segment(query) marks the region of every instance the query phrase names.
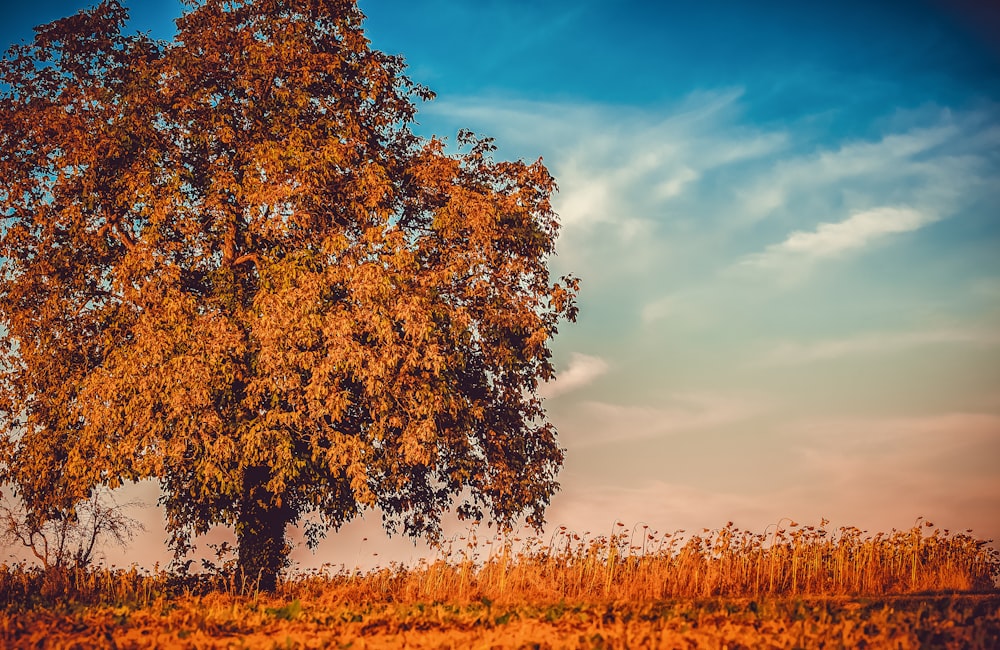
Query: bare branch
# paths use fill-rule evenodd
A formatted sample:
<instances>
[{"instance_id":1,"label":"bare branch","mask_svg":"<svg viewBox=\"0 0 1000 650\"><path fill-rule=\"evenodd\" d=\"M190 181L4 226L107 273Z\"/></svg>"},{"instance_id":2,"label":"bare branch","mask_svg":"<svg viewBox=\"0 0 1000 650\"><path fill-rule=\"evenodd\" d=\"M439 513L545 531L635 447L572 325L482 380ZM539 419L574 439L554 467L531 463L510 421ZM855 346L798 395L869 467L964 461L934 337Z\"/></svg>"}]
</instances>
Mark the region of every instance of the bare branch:
<instances>
[{"instance_id":1,"label":"bare branch","mask_svg":"<svg viewBox=\"0 0 1000 650\"><path fill-rule=\"evenodd\" d=\"M114 500L109 491L102 490L76 506L76 516L63 511L44 521L36 521L22 504L11 505L6 495L0 495L0 540L6 544L17 543L26 548L42 565L45 570L66 568L71 565L80 568L88 566L93 560L93 555L101 540L106 540L125 547L143 527L139 521L126 515L125 508L141 504L133 502L121 505Z\"/></svg>"}]
</instances>

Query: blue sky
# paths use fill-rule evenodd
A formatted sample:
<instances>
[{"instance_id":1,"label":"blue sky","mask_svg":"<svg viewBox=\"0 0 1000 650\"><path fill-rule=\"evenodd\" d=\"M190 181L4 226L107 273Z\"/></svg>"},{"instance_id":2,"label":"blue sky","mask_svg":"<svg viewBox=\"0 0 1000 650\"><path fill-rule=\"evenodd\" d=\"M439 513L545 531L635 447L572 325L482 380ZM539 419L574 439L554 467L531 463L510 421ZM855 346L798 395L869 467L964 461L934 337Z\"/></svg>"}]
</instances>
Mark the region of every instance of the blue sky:
<instances>
[{"instance_id":1,"label":"blue sky","mask_svg":"<svg viewBox=\"0 0 1000 650\"><path fill-rule=\"evenodd\" d=\"M496 138L500 157L544 158L561 186L557 204L564 228L553 270L582 276L581 315L553 344L561 377L544 390L567 453L562 490L548 511L551 524L602 534L618 519L666 530L736 524L757 531L783 517L883 530L909 527L917 516L1000 540L1000 146L1000 49L986 36L999 30L998 12L970 2L704 2L363 0L368 32L377 48L406 57L413 78L439 93L418 115L420 133L452 136L462 126ZM374 543L380 534L375 516L326 541L316 556L296 553L302 563L403 560L422 554L406 542ZM86 3L36 1L8 16L1 39L7 43L27 35L31 25L69 13ZM169 38L179 3L135 3L135 28ZM149 555L162 537L155 509L147 510ZM140 496L155 502L155 489L143 485Z\"/></svg>"}]
</instances>

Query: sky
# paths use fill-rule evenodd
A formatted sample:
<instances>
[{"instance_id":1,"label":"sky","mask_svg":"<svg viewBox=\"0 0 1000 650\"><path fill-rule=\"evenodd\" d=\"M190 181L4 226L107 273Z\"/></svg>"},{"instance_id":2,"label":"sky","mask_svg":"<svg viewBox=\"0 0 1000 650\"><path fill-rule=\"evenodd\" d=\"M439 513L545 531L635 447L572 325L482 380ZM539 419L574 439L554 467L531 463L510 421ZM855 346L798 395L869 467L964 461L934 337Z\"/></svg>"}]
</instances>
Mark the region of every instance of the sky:
<instances>
[{"instance_id":1,"label":"sky","mask_svg":"<svg viewBox=\"0 0 1000 650\"><path fill-rule=\"evenodd\" d=\"M551 271L582 277L579 322L564 325L552 346L560 376L542 390L566 453L560 491L548 509L548 525L596 535L609 533L616 521L666 531L736 526L758 532L784 518L878 531L909 528L919 516L942 527L1000 540L1000 48L988 36L1000 32L1000 10L972 2L644 2L629 0L360 0L374 47L406 58L410 76L438 94L418 112L418 133L451 137L462 127L496 138L499 158L543 159L561 187L555 203L563 228ZM365 567L427 556L429 550L404 539L385 541L375 513L330 535L314 554L299 547L292 556L301 567L330 563ZM5 9L0 45L30 37L30 26L72 13L87 2L39 0ZM136 511L148 528L125 554L108 551L110 561L166 562L161 512L152 506ZM132 28L169 39L179 2L133 2ZM156 504L157 487L146 484L127 489L122 498Z\"/></svg>"}]
</instances>

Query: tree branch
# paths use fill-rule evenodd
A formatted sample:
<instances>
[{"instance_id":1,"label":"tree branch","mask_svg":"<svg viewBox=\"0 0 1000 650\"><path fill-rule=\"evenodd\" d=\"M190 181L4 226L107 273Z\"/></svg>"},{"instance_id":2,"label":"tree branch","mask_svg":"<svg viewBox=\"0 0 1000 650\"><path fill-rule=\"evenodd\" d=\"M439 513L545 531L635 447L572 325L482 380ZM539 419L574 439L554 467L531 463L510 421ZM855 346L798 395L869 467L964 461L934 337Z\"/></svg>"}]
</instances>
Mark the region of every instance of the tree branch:
<instances>
[{"instance_id":1,"label":"tree branch","mask_svg":"<svg viewBox=\"0 0 1000 650\"><path fill-rule=\"evenodd\" d=\"M110 231L111 236L119 241L130 251L134 250L135 246L135 240L129 235L119 228L116 227L118 223L111 221L109 221L100 228L97 233L98 238L108 236Z\"/></svg>"},{"instance_id":2,"label":"tree branch","mask_svg":"<svg viewBox=\"0 0 1000 650\"><path fill-rule=\"evenodd\" d=\"M257 269L260 270L261 262L259 257L256 253L252 253L248 254L245 254L235 259L231 264L235 267L247 262L252 262Z\"/></svg>"}]
</instances>

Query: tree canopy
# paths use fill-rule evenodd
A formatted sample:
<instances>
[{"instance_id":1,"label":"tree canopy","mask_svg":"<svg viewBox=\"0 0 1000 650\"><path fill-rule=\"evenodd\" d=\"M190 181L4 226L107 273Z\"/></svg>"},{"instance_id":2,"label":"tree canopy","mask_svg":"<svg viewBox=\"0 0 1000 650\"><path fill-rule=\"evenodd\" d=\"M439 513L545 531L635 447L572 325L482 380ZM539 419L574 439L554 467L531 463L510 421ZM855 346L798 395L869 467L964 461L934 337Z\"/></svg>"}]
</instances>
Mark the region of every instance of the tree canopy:
<instances>
[{"instance_id":1,"label":"tree canopy","mask_svg":"<svg viewBox=\"0 0 1000 650\"><path fill-rule=\"evenodd\" d=\"M403 59L372 50L354 0L189 0L170 43L123 31L128 12L117 0L106 0L90 10L38 27L33 41L11 47L0 65L0 482L12 487L36 519L61 517L98 488L153 478L161 484L173 550L181 557L211 525L230 525L238 535L241 568L271 584L286 555L285 525L302 523L311 542L367 509L380 510L387 530L435 537L444 511L509 527L522 517L540 527L563 456L536 389L553 376L549 345L560 321L575 319L576 278L552 281L547 267L559 229L550 201L556 184L542 162L495 161L492 141L462 131L452 152L442 140L413 134L416 104L433 93L407 79Z\"/></svg>"}]
</instances>

